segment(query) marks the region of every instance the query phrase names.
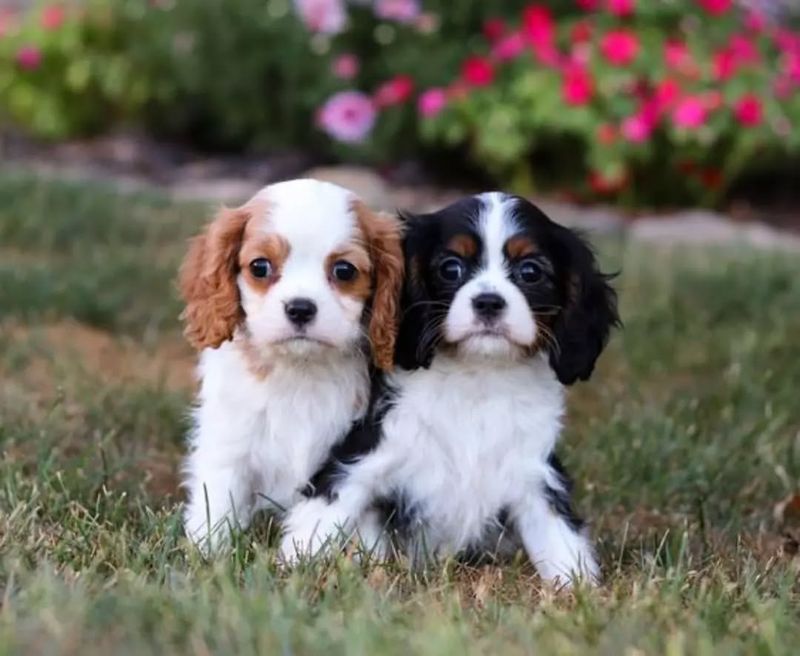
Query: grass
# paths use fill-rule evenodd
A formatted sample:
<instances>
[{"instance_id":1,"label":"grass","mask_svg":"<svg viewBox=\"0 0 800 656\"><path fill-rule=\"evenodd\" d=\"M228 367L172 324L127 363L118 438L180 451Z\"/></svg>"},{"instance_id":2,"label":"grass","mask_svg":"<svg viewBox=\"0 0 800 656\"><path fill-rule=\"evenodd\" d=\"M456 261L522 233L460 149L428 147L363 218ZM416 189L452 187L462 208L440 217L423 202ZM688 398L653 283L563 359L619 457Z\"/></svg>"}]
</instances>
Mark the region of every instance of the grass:
<instances>
[{"instance_id":1,"label":"grass","mask_svg":"<svg viewBox=\"0 0 800 656\"><path fill-rule=\"evenodd\" d=\"M176 474L192 389L192 355L181 340L172 281L187 238L202 223L207 210L158 198L118 196L103 188L48 182L3 174L0 187L0 653L148 654L153 653L413 653L795 654L800 617L797 559L783 552L782 530L772 517L775 503L797 490L800 474L800 265L799 258L744 250L662 250L620 241L601 244L608 268L621 268L620 286L625 330L615 336L593 381L573 389L562 454L577 480L578 507L591 519L606 578L602 588L560 595L541 587L531 568L521 560L504 566L473 569L451 562L414 576L400 565L360 567L344 558L316 563L289 574L277 567L269 544L275 535L265 523L239 539L231 556L206 563L182 539Z\"/></svg>"}]
</instances>

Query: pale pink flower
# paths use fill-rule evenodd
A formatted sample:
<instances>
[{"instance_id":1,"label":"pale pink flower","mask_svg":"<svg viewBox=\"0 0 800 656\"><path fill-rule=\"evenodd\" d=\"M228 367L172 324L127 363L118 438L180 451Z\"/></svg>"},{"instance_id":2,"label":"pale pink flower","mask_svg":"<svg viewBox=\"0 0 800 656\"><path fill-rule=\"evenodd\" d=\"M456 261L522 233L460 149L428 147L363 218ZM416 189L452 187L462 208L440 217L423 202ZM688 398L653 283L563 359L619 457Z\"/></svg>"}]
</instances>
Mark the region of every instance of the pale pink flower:
<instances>
[{"instance_id":1,"label":"pale pink flower","mask_svg":"<svg viewBox=\"0 0 800 656\"><path fill-rule=\"evenodd\" d=\"M351 80L357 76L360 68L360 63L358 57L351 53L344 53L337 57L332 63L331 68L333 73L337 78L345 80Z\"/></svg>"},{"instance_id":2,"label":"pale pink flower","mask_svg":"<svg viewBox=\"0 0 800 656\"><path fill-rule=\"evenodd\" d=\"M431 88L422 93L419 97L418 102L418 109L420 114L424 117L431 118L437 115L443 110L447 103L447 94L442 88Z\"/></svg>"},{"instance_id":3,"label":"pale pink flower","mask_svg":"<svg viewBox=\"0 0 800 656\"><path fill-rule=\"evenodd\" d=\"M707 108L705 103L702 98L695 96L687 96L678 102L673 112L672 116L674 123L679 127L689 129L701 127L707 121Z\"/></svg>"},{"instance_id":4,"label":"pale pink flower","mask_svg":"<svg viewBox=\"0 0 800 656\"><path fill-rule=\"evenodd\" d=\"M43 8L40 19L40 23L44 30L53 31L59 29L65 21L66 17L66 12L64 8L61 4L52 4Z\"/></svg>"},{"instance_id":5,"label":"pale pink flower","mask_svg":"<svg viewBox=\"0 0 800 656\"><path fill-rule=\"evenodd\" d=\"M413 23L421 15L421 9L419 0L376 0L374 10L377 17L383 20L388 20L403 23Z\"/></svg>"},{"instance_id":6,"label":"pale pink flower","mask_svg":"<svg viewBox=\"0 0 800 656\"><path fill-rule=\"evenodd\" d=\"M344 28L347 21L347 16L344 0L294 0L296 11L307 28L312 32L330 35L339 34Z\"/></svg>"},{"instance_id":7,"label":"pale pink flower","mask_svg":"<svg viewBox=\"0 0 800 656\"><path fill-rule=\"evenodd\" d=\"M317 117L319 125L323 130L336 140L347 143L360 143L370 134L376 119L376 112L372 100L366 95L357 91L342 91L330 97L320 110Z\"/></svg>"}]
</instances>

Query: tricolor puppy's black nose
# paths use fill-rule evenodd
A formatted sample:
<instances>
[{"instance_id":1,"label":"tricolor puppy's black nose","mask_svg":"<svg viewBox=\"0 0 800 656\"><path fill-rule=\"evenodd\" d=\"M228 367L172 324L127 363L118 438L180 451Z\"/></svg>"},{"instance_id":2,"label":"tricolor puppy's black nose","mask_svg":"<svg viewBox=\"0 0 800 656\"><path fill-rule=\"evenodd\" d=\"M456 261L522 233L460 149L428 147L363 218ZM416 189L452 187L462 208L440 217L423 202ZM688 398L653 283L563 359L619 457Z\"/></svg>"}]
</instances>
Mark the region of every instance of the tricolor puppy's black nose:
<instances>
[{"instance_id":1,"label":"tricolor puppy's black nose","mask_svg":"<svg viewBox=\"0 0 800 656\"><path fill-rule=\"evenodd\" d=\"M301 327L311 322L314 318L317 312L317 306L312 300L305 298L295 298L285 303L285 312L290 322L296 326Z\"/></svg>"},{"instance_id":2,"label":"tricolor puppy's black nose","mask_svg":"<svg viewBox=\"0 0 800 656\"><path fill-rule=\"evenodd\" d=\"M499 316L506 306L506 302L504 298L498 294L486 292L475 296L472 300L472 305L476 315L482 319L487 320L495 319Z\"/></svg>"}]
</instances>

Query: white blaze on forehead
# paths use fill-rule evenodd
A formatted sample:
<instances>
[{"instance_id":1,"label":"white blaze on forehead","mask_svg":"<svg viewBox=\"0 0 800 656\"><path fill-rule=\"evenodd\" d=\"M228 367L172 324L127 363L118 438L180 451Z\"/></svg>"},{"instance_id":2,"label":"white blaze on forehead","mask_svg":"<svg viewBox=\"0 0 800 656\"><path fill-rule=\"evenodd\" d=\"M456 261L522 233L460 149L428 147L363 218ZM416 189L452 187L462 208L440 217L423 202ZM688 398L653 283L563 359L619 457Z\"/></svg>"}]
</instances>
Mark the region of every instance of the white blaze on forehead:
<instances>
[{"instance_id":1,"label":"white blaze on forehead","mask_svg":"<svg viewBox=\"0 0 800 656\"><path fill-rule=\"evenodd\" d=\"M292 255L303 252L323 259L332 251L340 247L352 238L356 224L356 218L350 206L355 199L354 193L334 184L310 179L300 179L274 184L266 187L257 194L256 199L266 201L269 221L265 229L283 236L290 243Z\"/></svg>"},{"instance_id":2,"label":"white blaze on forehead","mask_svg":"<svg viewBox=\"0 0 800 656\"><path fill-rule=\"evenodd\" d=\"M504 194L497 192L484 193L479 197L484 206L478 221L478 230L483 241L482 268L488 272L505 272L506 266L504 248L507 241L519 231L511 213L511 201Z\"/></svg>"}]
</instances>

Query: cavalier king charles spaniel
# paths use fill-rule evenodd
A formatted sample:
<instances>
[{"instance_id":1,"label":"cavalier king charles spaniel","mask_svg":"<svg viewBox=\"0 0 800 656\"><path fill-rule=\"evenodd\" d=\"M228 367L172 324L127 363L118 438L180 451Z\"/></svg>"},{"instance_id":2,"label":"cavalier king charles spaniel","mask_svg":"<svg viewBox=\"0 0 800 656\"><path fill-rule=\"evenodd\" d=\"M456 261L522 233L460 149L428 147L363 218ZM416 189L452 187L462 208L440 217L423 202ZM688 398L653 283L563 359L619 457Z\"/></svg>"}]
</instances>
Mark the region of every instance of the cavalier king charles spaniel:
<instances>
[{"instance_id":1,"label":"cavalier king charles spaniel","mask_svg":"<svg viewBox=\"0 0 800 656\"><path fill-rule=\"evenodd\" d=\"M565 386L588 379L618 317L615 292L599 269L591 249L579 235L555 223L525 199L498 193L489 193L464 199L433 214L405 217L404 249L406 272L395 361L400 370L376 377L370 409L314 478L309 498L295 506L286 518L280 556L288 563L324 549L342 537L359 536L364 548L382 558L395 548L409 557L474 556L509 553L522 546L544 580L567 585L576 577L596 581L600 571L582 522L572 509L570 481L555 453L564 413Z\"/></svg>"},{"instance_id":2,"label":"cavalier king charles spaniel","mask_svg":"<svg viewBox=\"0 0 800 656\"><path fill-rule=\"evenodd\" d=\"M201 383L185 469L189 500L185 512L186 535L209 550L225 542L232 527L246 528L254 512L263 508L285 510L298 500L311 477L329 457L331 449L368 410L370 384L370 350L375 367L391 370L396 332L396 317L403 272L400 225L396 218L371 212L350 192L332 184L311 180L296 180L265 187L241 208L223 210L192 243L180 273L180 286L185 302L185 335L200 352L199 371Z\"/></svg>"}]
</instances>

